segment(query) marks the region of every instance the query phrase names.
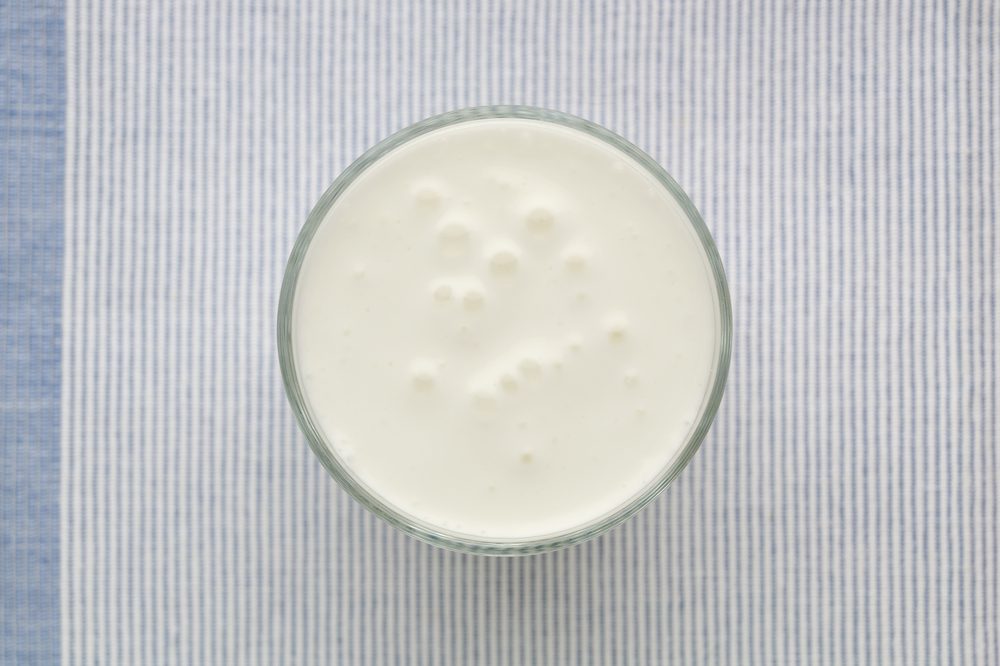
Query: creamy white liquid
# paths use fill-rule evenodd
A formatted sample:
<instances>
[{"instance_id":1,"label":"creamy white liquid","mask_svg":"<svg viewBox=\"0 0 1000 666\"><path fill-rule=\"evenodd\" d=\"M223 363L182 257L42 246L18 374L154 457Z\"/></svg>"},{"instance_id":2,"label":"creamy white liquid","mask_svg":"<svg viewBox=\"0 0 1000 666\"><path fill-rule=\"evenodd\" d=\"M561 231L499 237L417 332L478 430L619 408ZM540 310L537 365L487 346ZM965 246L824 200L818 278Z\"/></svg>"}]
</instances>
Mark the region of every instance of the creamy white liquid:
<instances>
[{"instance_id":1,"label":"creamy white liquid","mask_svg":"<svg viewBox=\"0 0 1000 666\"><path fill-rule=\"evenodd\" d=\"M434 131L395 149L362 174L336 201L308 248L295 293L292 345L310 413L350 472L384 500L416 518L454 532L489 538L529 538L565 531L593 521L634 497L673 459L698 419L714 369L718 330L716 293L706 255L680 205L647 171L613 147L578 130L534 120L492 119L467 122Z\"/></svg>"}]
</instances>

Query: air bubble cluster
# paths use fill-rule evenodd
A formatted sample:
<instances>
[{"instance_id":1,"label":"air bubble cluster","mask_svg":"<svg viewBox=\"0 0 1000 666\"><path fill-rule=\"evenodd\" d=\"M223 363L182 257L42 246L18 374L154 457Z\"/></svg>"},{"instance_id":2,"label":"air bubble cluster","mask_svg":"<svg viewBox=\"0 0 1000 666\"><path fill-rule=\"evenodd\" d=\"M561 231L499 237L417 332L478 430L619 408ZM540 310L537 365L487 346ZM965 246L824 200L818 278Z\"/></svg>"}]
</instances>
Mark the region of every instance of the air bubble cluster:
<instances>
[{"instance_id":1,"label":"air bubble cluster","mask_svg":"<svg viewBox=\"0 0 1000 666\"><path fill-rule=\"evenodd\" d=\"M445 317L449 330L461 332L466 345L475 339L466 335L492 320L487 315L492 307L510 307L510 298L524 297L510 290L514 278L564 274L566 304L577 308L600 304L599 294L590 281L598 272L595 247L584 238L564 238L579 231L559 219L553 206L543 204L521 209L521 226L508 225L509 235L482 239L479 228L471 220L483 212L444 195L441 184L423 182L412 185L414 202L432 216L432 245L437 247L437 261L441 261L441 273L431 279L426 288L435 317ZM572 330L564 337L546 342L534 338L510 349L497 358L469 371L467 397L469 404L484 415L521 394L530 395L530 387L547 381L588 361L592 342L603 339L616 346L626 346L632 335L632 323L626 313L611 309ZM427 394L439 386L444 359L415 358L409 365L410 381L414 391ZM621 367L620 384L641 397L638 369ZM519 187L508 178L493 175L492 180L509 191L509 197L517 197ZM519 453L521 462L532 462L532 453ZM637 418L646 411L644 405L633 405ZM530 242L546 236L551 242Z\"/></svg>"}]
</instances>

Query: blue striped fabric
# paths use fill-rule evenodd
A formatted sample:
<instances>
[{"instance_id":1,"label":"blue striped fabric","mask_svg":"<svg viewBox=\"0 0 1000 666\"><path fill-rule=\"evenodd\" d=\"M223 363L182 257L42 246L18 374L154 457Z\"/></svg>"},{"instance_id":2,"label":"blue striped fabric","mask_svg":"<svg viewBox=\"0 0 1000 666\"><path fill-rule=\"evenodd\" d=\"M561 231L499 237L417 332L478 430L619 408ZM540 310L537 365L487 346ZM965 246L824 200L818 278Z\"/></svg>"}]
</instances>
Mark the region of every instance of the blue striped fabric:
<instances>
[{"instance_id":1,"label":"blue striped fabric","mask_svg":"<svg viewBox=\"0 0 1000 666\"><path fill-rule=\"evenodd\" d=\"M505 1L245 2L70 1L66 9L65 216L62 312L61 360L59 572L61 656L71 664L642 664L681 663L888 664L1000 664L1000 493L997 299L1000 281L1000 4L987 0L798 3ZM442 552L397 534L360 509L330 481L305 444L281 393L274 342L276 300L284 261L309 208L340 170L372 143L413 121L450 108L493 103L537 104L585 116L630 138L669 169L701 209L728 267L735 317L733 364L718 422L690 467L653 507L601 539L566 551L522 559L489 559ZM23 599L3 590L4 632L22 606Z\"/></svg>"}]
</instances>

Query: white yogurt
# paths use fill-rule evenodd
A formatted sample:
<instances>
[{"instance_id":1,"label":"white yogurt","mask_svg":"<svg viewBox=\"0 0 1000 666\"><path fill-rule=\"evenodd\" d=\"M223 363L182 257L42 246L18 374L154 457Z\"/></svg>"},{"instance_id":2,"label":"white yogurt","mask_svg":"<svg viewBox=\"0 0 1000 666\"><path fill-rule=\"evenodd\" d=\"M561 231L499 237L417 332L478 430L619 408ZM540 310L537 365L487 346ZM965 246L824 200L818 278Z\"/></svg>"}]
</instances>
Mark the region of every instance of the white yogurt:
<instances>
[{"instance_id":1,"label":"white yogurt","mask_svg":"<svg viewBox=\"0 0 1000 666\"><path fill-rule=\"evenodd\" d=\"M490 539L533 538L566 531L593 521L631 500L672 460L696 424L715 370L719 331L717 293L706 254L681 206L645 169L612 146L581 131L544 121L484 118L431 131L382 157L343 192L319 227L304 258L295 294L291 337L300 380L311 416L352 474L385 501L416 518L449 531Z\"/></svg>"}]
</instances>

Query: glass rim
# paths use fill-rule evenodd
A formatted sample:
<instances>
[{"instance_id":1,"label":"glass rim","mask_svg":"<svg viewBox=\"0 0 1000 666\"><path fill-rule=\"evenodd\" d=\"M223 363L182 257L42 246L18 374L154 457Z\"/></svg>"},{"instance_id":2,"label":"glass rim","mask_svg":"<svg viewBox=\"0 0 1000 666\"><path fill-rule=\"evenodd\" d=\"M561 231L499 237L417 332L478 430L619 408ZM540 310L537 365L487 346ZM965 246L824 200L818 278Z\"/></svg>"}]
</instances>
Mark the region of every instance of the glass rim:
<instances>
[{"instance_id":1,"label":"glass rim","mask_svg":"<svg viewBox=\"0 0 1000 666\"><path fill-rule=\"evenodd\" d=\"M562 112L531 106L502 105L464 108L429 117L394 133L367 150L343 171L326 190L312 209L298 235L287 262L280 291L277 319L277 348L284 389L299 426L313 451L327 471L354 500L394 527L427 543L463 553L494 555L525 555L551 551L589 540L623 523L659 496L685 468L699 448L715 417L723 396L730 362L732 331L732 307L725 271L713 238L697 209L674 179L651 157L623 137L593 122ZM712 383L702 404L696 427L691 430L686 441L653 480L621 506L591 521L562 532L523 539L491 539L450 532L409 515L366 487L334 453L333 446L313 421L297 373L292 340L292 319L298 276L313 237L339 196L365 171L385 155L408 142L429 132L460 123L487 119L522 119L548 122L582 131L601 140L624 153L649 172L678 202L701 243L715 284L718 310L719 337Z\"/></svg>"}]
</instances>

